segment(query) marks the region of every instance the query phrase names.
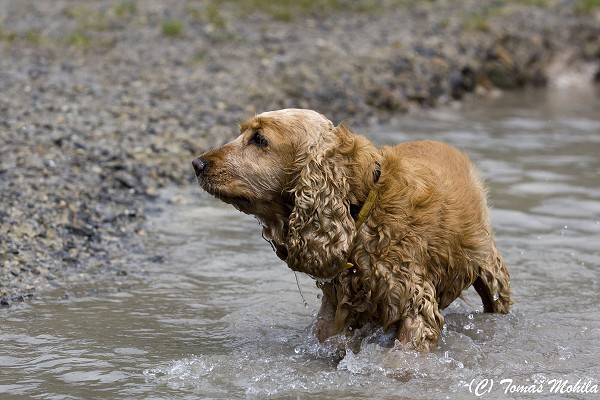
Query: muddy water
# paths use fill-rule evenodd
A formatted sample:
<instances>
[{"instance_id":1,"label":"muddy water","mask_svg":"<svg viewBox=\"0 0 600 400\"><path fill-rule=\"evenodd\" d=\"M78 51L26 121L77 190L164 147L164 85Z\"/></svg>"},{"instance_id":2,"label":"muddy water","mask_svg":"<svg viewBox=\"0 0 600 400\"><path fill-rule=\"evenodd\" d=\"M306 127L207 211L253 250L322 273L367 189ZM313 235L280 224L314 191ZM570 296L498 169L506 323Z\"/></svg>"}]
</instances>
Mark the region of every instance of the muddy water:
<instances>
[{"instance_id":1,"label":"muddy water","mask_svg":"<svg viewBox=\"0 0 600 400\"><path fill-rule=\"evenodd\" d=\"M149 240L167 256L160 262L132 267L129 276L104 280L92 287L47 294L29 303L0 310L0 398L240 398L309 398L474 398L478 395L487 398L554 398L559 397L600 398L600 352L600 97L598 92L561 92L516 93L457 111L439 111L400 120L402 129L384 127L368 135L381 144L423 138L444 140L467 151L478 164L490 187L497 241L511 272L516 305L510 315L484 315L474 292L466 292L467 303L457 301L446 310L446 322L439 348L425 356L390 346L391 339L381 332L364 330L362 351L357 354L318 344L310 330L318 304L317 292L309 278L298 276L307 307L303 301L294 276L262 241L257 221L201 194L196 188L167 192L152 219Z\"/></svg>"}]
</instances>

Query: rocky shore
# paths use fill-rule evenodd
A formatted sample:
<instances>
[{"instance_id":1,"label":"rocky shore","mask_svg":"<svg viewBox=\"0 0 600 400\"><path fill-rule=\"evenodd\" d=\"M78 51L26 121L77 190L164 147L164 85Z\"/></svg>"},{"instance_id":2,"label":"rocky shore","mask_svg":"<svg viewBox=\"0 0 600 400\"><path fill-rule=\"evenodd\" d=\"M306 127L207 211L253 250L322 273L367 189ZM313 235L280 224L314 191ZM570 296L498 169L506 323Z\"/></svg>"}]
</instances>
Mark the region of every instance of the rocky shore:
<instances>
[{"instance_id":1,"label":"rocky shore","mask_svg":"<svg viewBox=\"0 0 600 400\"><path fill-rule=\"evenodd\" d=\"M160 188L170 185L191 185L195 181L190 163L195 154L235 137L237 122L258 112L287 107L308 107L356 128L387 122L414 109L439 106L490 93L560 82L560 77L573 73L589 84L600 79L600 2L587 0L557 1L400 0L351 2L317 0L287 9L275 2L255 0L209 1L132 1L0 0L0 306L23 301L52 288L65 289L102 276L124 276L145 262L160 262L161 249L148 248L145 218Z\"/></svg>"}]
</instances>

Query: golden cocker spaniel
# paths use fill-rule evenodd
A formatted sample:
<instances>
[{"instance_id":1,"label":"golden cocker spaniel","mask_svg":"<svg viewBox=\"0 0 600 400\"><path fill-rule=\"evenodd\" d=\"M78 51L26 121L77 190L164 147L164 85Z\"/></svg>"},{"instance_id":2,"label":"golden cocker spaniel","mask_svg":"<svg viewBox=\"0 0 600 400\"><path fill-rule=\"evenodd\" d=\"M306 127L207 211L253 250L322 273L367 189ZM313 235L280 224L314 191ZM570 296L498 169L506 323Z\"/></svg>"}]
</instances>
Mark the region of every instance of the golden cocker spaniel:
<instances>
[{"instance_id":1,"label":"golden cocker spaniel","mask_svg":"<svg viewBox=\"0 0 600 400\"><path fill-rule=\"evenodd\" d=\"M277 254L292 269L314 277L323 294L316 327L319 340L371 323L386 330L393 329L401 343L412 343L417 350L427 351L438 342L444 320L440 311L460 296L462 291L473 285L482 299L484 311L507 313L511 302L509 273L495 245L487 208L485 187L467 156L449 145L429 140L403 143L393 147L377 148L363 136L354 134L342 125L337 126L317 112L303 109L286 109L259 114L241 124L241 135L233 141L199 156L192 162L199 183L204 190L245 213L255 215L262 223L264 237L271 242Z\"/></svg>"}]
</instances>

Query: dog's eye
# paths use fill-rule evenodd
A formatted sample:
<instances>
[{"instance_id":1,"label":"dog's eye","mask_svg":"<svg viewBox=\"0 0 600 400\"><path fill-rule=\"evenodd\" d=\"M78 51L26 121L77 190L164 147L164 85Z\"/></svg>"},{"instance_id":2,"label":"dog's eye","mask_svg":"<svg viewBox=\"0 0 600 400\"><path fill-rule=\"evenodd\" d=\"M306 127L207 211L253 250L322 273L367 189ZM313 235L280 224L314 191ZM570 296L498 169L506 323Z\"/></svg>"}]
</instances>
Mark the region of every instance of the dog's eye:
<instances>
[{"instance_id":1,"label":"dog's eye","mask_svg":"<svg viewBox=\"0 0 600 400\"><path fill-rule=\"evenodd\" d=\"M261 131L256 131L253 135L250 140L250 143L254 144L260 147L266 147L268 144L267 140L264 137L260 132Z\"/></svg>"}]
</instances>

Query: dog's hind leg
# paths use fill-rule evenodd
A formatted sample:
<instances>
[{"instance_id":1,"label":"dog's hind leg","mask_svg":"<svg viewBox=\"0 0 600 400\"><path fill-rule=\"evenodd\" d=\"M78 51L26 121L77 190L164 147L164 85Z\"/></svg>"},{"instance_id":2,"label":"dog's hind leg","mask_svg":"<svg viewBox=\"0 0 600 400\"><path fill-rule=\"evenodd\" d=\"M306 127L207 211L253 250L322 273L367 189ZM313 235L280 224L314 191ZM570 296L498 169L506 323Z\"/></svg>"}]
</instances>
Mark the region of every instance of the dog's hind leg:
<instances>
[{"instance_id":1,"label":"dog's hind leg","mask_svg":"<svg viewBox=\"0 0 600 400\"><path fill-rule=\"evenodd\" d=\"M508 313L510 306L513 302L511 298L510 287L510 277L501 255L496 249L494 244L492 244L492 250L489 256L487 265L480 268L478 275L473 285L482 300L484 312Z\"/></svg>"}]
</instances>

